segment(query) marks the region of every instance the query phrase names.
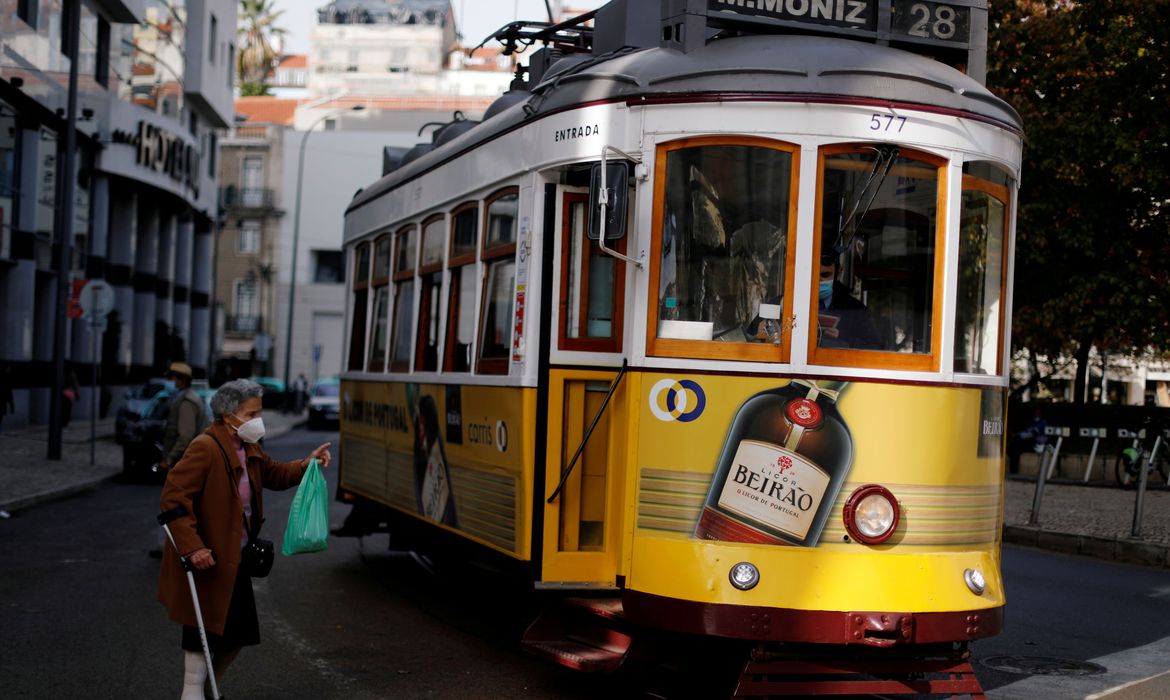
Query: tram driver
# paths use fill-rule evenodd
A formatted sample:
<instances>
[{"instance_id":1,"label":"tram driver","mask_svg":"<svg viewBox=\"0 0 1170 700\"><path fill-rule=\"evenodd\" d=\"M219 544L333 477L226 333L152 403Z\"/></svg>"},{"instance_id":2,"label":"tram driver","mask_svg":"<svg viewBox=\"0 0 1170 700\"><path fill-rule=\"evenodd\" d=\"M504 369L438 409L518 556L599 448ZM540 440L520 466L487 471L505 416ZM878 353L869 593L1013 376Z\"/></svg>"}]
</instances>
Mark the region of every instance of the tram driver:
<instances>
[{"instance_id":1,"label":"tram driver","mask_svg":"<svg viewBox=\"0 0 1170 700\"><path fill-rule=\"evenodd\" d=\"M880 338L867 306L853 296L848 286L839 281L839 256L835 251L823 253L820 260L818 294L818 347L874 350L883 348Z\"/></svg>"}]
</instances>

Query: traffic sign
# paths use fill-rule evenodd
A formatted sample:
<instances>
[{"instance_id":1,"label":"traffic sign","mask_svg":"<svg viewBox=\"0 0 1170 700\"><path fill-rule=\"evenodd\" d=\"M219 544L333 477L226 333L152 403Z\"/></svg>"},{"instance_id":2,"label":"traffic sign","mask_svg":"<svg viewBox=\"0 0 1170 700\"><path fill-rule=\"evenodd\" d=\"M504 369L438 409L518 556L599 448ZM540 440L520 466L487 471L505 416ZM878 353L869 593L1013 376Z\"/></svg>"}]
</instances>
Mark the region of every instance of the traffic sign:
<instances>
[{"instance_id":1,"label":"traffic sign","mask_svg":"<svg viewBox=\"0 0 1170 700\"><path fill-rule=\"evenodd\" d=\"M103 319L112 311L114 304L114 293L111 285L103 280L90 280L81 290L79 297L79 305L84 313L84 317L91 320Z\"/></svg>"}]
</instances>

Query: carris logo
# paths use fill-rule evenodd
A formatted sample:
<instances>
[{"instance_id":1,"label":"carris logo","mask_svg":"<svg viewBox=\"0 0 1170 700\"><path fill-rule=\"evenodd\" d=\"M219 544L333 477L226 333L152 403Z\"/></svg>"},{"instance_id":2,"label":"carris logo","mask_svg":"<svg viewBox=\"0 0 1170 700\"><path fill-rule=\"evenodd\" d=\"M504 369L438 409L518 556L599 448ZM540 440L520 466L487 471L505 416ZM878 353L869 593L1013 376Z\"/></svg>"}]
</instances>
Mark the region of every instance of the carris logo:
<instances>
[{"instance_id":1,"label":"carris logo","mask_svg":"<svg viewBox=\"0 0 1170 700\"><path fill-rule=\"evenodd\" d=\"M700 417L705 407L706 399L704 391L699 384L691 380L677 380L668 377L654 384L649 393L649 408L654 416L663 422L691 422Z\"/></svg>"}]
</instances>

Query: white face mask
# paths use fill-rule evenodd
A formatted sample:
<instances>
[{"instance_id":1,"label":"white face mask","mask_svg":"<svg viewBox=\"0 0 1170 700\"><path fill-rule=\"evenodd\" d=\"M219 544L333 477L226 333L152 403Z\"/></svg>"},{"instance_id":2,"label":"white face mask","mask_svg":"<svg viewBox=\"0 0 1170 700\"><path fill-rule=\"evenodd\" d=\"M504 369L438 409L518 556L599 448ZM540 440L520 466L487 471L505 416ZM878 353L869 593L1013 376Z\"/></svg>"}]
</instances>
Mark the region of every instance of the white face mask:
<instances>
[{"instance_id":1,"label":"white face mask","mask_svg":"<svg viewBox=\"0 0 1170 700\"><path fill-rule=\"evenodd\" d=\"M256 417L243 423L236 429L237 435L242 442L249 443L256 443L265 436L265 429L262 417Z\"/></svg>"}]
</instances>

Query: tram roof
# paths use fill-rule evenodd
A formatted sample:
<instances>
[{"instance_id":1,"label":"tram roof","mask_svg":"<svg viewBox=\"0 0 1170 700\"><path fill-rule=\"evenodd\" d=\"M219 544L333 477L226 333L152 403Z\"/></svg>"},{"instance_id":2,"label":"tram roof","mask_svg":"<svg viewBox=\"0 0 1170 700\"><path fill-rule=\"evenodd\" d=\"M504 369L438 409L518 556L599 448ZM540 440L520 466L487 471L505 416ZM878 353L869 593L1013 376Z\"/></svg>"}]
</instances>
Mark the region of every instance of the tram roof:
<instances>
[{"instance_id":1,"label":"tram roof","mask_svg":"<svg viewBox=\"0 0 1170 700\"><path fill-rule=\"evenodd\" d=\"M924 56L884 46L843 39L797 35L755 35L716 39L699 49L684 53L668 48L623 49L595 57L579 54L569 55L551 66L531 95L388 174L357 195L346 210L351 211L448 160L525 123L587 103L666 99L701 99L718 95L815 103L845 99L867 99L907 106L966 113L1021 131L1023 122L1013 108L976 80L947 65Z\"/></svg>"}]
</instances>

